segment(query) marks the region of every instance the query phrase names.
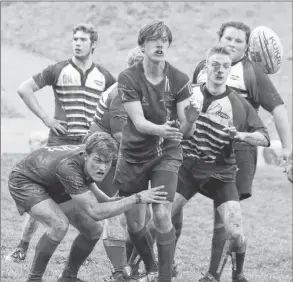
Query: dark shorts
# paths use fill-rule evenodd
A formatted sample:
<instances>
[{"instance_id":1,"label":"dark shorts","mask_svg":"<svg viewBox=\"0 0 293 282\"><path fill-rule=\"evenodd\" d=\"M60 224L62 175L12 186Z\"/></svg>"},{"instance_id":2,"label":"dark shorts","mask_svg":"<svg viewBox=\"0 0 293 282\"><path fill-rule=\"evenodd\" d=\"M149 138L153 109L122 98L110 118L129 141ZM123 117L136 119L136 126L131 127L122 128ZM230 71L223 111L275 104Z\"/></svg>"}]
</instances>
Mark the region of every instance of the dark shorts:
<instances>
[{"instance_id":1,"label":"dark shorts","mask_svg":"<svg viewBox=\"0 0 293 282\"><path fill-rule=\"evenodd\" d=\"M197 167L198 163L195 161L189 159L185 159L182 165L179 170L177 192L183 196L187 200L191 199L196 193L200 193L214 200L215 206L217 207L223 203L229 201L239 201L239 197L235 182L236 166L228 166L225 168L219 169L216 173L212 168L210 171L206 169L206 173L205 174L202 167Z\"/></svg>"},{"instance_id":2,"label":"dark shorts","mask_svg":"<svg viewBox=\"0 0 293 282\"><path fill-rule=\"evenodd\" d=\"M236 184L240 199L241 200L251 197L252 193L252 186L257 166L257 147L255 147L250 150L235 150L236 160L238 168L238 170L236 176Z\"/></svg>"},{"instance_id":3,"label":"dark shorts","mask_svg":"<svg viewBox=\"0 0 293 282\"><path fill-rule=\"evenodd\" d=\"M84 138L85 135L75 136L60 135L58 136L56 135L50 130L47 143L47 146L53 146L72 145L81 145Z\"/></svg>"},{"instance_id":4,"label":"dark shorts","mask_svg":"<svg viewBox=\"0 0 293 282\"><path fill-rule=\"evenodd\" d=\"M40 202L52 198L57 204L62 203L71 200L71 196L66 193L47 192L49 191L43 186L33 182L27 178L16 171L12 171L10 174L8 183L9 191L16 204L18 210L21 215L26 212L29 212L32 207Z\"/></svg>"},{"instance_id":5,"label":"dark shorts","mask_svg":"<svg viewBox=\"0 0 293 282\"><path fill-rule=\"evenodd\" d=\"M180 153L173 158L171 158L170 155L162 155L161 157L155 158L145 163L131 163L125 160L121 154L119 155L116 168L114 179L114 184L119 193L120 196L129 196L135 193L148 189L148 184L151 180L151 186L154 187L161 185L165 185L165 188L163 190L168 192L167 200L173 201L175 194L177 186L178 172L180 166L182 162Z\"/></svg>"}]
</instances>

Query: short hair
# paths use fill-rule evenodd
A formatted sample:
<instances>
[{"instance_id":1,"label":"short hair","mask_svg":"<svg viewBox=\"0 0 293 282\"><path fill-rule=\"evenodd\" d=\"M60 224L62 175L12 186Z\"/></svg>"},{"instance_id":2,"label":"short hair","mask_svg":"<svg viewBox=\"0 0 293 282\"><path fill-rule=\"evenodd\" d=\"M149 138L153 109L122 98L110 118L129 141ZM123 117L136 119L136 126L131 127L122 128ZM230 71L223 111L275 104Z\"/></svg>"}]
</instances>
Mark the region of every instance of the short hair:
<instances>
[{"instance_id":1,"label":"short hair","mask_svg":"<svg viewBox=\"0 0 293 282\"><path fill-rule=\"evenodd\" d=\"M138 47L133 48L128 54L127 59L127 64L129 67L136 63L137 62L141 61L144 57L143 52L142 54L141 48L137 46Z\"/></svg>"},{"instance_id":2,"label":"short hair","mask_svg":"<svg viewBox=\"0 0 293 282\"><path fill-rule=\"evenodd\" d=\"M85 146L85 150L88 155L95 153L99 154L102 157L107 161L113 159L117 154L118 148L117 141L112 138L111 135L105 132L94 132L94 133L90 135L86 141Z\"/></svg>"},{"instance_id":3,"label":"short hair","mask_svg":"<svg viewBox=\"0 0 293 282\"><path fill-rule=\"evenodd\" d=\"M226 28L228 27L232 27L237 29L240 30L244 31L246 38L246 44L248 44L251 31L250 27L241 22L235 21L230 21L232 22L227 22L223 23L218 32L219 37L219 41L221 39L224 33Z\"/></svg>"},{"instance_id":4,"label":"short hair","mask_svg":"<svg viewBox=\"0 0 293 282\"><path fill-rule=\"evenodd\" d=\"M138 40L138 45L141 46L153 35L156 33L161 36L165 31L168 37L169 45L171 45L173 39L171 31L169 28L163 21L155 20L148 24L144 25L141 29L139 33Z\"/></svg>"},{"instance_id":5,"label":"short hair","mask_svg":"<svg viewBox=\"0 0 293 282\"><path fill-rule=\"evenodd\" d=\"M219 54L228 55L230 57L231 54L228 48L229 47L219 45L215 45L217 46L214 46L209 49L208 50L206 54L206 61L208 61L208 60L211 56L215 54Z\"/></svg>"},{"instance_id":6,"label":"short hair","mask_svg":"<svg viewBox=\"0 0 293 282\"><path fill-rule=\"evenodd\" d=\"M73 30L73 35L78 31L82 31L89 34L90 35L90 39L92 43L97 42L98 40L98 33L93 24L89 23L80 23L74 27Z\"/></svg>"}]
</instances>

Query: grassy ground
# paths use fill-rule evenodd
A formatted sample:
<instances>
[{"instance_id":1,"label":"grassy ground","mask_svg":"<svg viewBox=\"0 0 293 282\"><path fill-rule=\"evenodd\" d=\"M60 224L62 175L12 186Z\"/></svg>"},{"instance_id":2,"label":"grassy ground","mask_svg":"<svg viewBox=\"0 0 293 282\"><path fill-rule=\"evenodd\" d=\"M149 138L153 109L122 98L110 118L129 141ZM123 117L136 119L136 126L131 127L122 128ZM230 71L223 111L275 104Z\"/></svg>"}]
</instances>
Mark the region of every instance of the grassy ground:
<instances>
[{"instance_id":1,"label":"grassy ground","mask_svg":"<svg viewBox=\"0 0 293 282\"><path fill-rule=\"evenodd\" d=\"M7 47L1 49L1 84L5 91L1 91L1 101L8 102L1 105L1 115L13 112L27 114L24 105L14 91L21 82L49 64L49 60L58 61L71 57L71 30L76 23L91 21L98 28L100 40L95 55L95 61L99 62L116 75L125 67L125 59L128 51L136 45L137 35L141 26L150 19L158 18L163 19L170 25L174 38L168 57L170 62L191 76L196 64L204 58L206 49L217 41L216 32L223 21L237 20L245 22L253 28L260 25L271 27L279 36L284 46L284 57L281 70L271 78L285 101L292 121L292 3L276 2L215 2L186 3L174 2L130 2L126 3L116 2L101 3L89 2L56 3L48 2L14 2L1 4L1 43ZM249 244L245 271L252 282L292 282L292 186L287 182L279 167L266 167L258 170L254 185L254 197L243 202L244 212L244 225ZM180 275L175 281L186 282L195 282L207 268L210 250L212 222L212 203L199 195L189 203L185 210L184 229L177 253ZM24 219L19 216L7 188L7 179L11 166L23 155L4 154L1 159L1 281L25 281L32 258L35 245L44 229L40 228L34 238L26 262L21 264L5 263L2 258L15 247L21 232L21 225ZM98 243L92 256L94 262L81 269L80 276L88 281L100 282L109 273L110 269L101 243ZM70 229L65 239L55 253L45 274L45 281L56 281L56 277L60 274L72 241L76 233L74 229ZM44 105L51 105L50 89L46 90L38 96ZM230 281L230 264L223 276L222 282ZM14 124L15 130L21 129L25 131L20 123L6 123L9 128ZM272 138L277 137L273 125L270 130ZM261 113L266 123L269 119L267 114ZM31 53L20 52L18 47ZM25 138L21 135L17 135L19 140ZM6 112L5 105L9 108Z\"/></svg>"},{"instance_id":2,"label":"grassy ground","mask_svg":"<svg viewBox=\"0 0 293 282\"><path fill-rule=\"evenodd\" d=\"M244 226L246 235L249 242L245 269L248 277L253 282L287 282L292 281L292 187L282 173L281 168L259 169L254 184L254 197L243 202ZM201 277L200 273L206 271L209 259L212 224L212 205L211 201L201 196L196 196L187 206L184 211L184 226L181 239L180 239L176 255L179 266L180 276L173 281L184 282L195 282ZM7 188L7 179L12 165L24 155L11 155L3 154L1 162L2 172L1 177L1 196L2 204L1 223L2 227L1 234L1 260L2 274L1 281L25 281L33 255L36 242L44 230L40 228L34 237L29 251L27 260L22 264L8 263L3 260L4 256L11 251L18 241L20 235L23 218L17 213L16 208ZM81 267L80 277L88 281L99 282L110 273L110 269L101 242L99 242L91 256L93 260L89 265ZM61 272L72 241L77 232L72 227L52 258L45 274L44 281L55 281ZM225 269L222 281L231 281L230 264Z\"/></svg>"}]
</instances>

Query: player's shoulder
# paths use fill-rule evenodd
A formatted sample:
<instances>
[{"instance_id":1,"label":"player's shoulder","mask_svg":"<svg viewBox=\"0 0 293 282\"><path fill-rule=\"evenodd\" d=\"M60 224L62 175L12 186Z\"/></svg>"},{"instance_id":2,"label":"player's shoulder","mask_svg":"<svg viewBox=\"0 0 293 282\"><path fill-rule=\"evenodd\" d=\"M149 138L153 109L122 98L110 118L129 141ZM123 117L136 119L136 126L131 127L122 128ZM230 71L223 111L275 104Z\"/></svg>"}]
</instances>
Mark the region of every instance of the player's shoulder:
<instances>
[{"instance_id":1,"label":"player's shoulder","mask_svg":"<svg viewBox=\"0 0 293 282\"><path fill-rule=\"evenodd\" d=\"M184 79L184 80L188 79L189 81L188 75L171 64L172 63L166 62L168 70L168 72L172 74L173 77L177 80Z\"/></svg>"},{"instance_id":2,"label":"player's shoulder","mask_svg":"<svg viewBox=\"0 0 293 282\"><path fill-rule=\"evenodd\" d=\"M113 76L110 71L105 68L105 67L100 64L96 63L94 63L96 69L103 74L103 75L107 77L108 76L114 77Z\"/></svg>"},{"instance_id":3,"label":"player's shoulder","mask_svg":"<svg viewBox=\"0 0 293 282\"><path fill-rule=\"evenodd\" d=\"M70 64L70 60L68 59L66 60L60 61L53 64L47 66L49 67L45 68L48 70L48 69L52 71L53 72L58 73L64 68L68 65Z\"/></svg>"}]
</instances>

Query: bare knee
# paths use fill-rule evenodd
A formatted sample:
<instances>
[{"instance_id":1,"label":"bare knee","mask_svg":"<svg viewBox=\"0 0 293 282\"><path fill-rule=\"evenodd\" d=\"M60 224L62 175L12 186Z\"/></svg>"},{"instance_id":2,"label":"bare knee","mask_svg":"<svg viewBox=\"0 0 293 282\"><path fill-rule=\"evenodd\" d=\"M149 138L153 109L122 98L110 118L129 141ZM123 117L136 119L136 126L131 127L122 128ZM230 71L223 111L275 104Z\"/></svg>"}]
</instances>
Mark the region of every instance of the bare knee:
<instances>
[{"instance_id":1,"label":"bare knee","mask_svg":"<svg viewBox=\"0 0 293 282\"><path fill-rule=\"evenodd\" d=\"M69 226L69 222L67 218L66 217L64 218L59 220L51 224L47 229L47 233L50 238L57 241L61 241L65 236L68 230Z\"/></svg>"},{"instance_id":2,"label":"bare knee","mask_svg":"<svg viewBox=\"0 0 293 282\"><path fill-rule=\"evenodd\" d=\"M160 233L164 233L169 232L172 227L171 214L171 210L172 208L171 203L167 203L169 204L153 204L153 220L156 228Z\"/></svg>"}]
</instances>

